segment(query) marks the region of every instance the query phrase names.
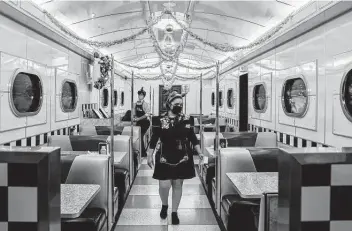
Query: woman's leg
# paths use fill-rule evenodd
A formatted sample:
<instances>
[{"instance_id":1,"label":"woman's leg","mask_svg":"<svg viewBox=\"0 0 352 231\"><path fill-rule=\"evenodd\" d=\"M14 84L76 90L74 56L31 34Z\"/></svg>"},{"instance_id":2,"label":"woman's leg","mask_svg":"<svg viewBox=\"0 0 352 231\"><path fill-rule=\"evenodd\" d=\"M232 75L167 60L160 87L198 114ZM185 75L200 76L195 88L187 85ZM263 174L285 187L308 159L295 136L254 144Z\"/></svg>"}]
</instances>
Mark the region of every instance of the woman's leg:
<instances>
[{"instance_id":1,"label":"woman's leg","mask_svg":"<svg viewBox=\"0 0 352 231\"><path fill-rule=\"evenodd\" d=\"M177 213L178 208L181 200L182 194L182 190L183 180L181 179L177 179L179 180L172 180L172 218L172 224L174 225L178 225L179 223L179 219Z\"/></svg>"},{"instance_id":2,"label":"woman's leg","mask_svg":"<svg viewBox=\"0 0 352 231\"><path fill-rule=\"evenodd\" d=\"M171 187L171 181L169 180L159 180L159 193L162 203L162 209L160 213L160 217L163 219L165 219L167 217L168 201L169 192Z\"/></svg>"},{"instance_id":3,"label":"woman's leg","mask_svg":"<svg viewBox=\"0 0 352 231\"><path fill-rule=\"evenodd\" d=\"M177 212L181 199L182 195L182 191L183 181L182 179L177 179L179 180L172 180L172 212Z\"/></svg>"}]
</instances>

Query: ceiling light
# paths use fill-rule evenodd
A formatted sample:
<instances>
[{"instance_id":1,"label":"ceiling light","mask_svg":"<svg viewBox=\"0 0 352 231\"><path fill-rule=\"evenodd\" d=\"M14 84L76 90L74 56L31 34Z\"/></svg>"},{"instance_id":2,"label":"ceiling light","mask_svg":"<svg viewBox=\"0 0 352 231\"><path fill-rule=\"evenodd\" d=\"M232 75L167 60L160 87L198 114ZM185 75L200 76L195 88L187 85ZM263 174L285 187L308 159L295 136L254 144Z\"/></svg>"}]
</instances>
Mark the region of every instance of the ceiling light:
<instances>
[{"instance_id":1,"label":"ceiling light","mask_svg":"<svg viewBox=\"0 0 352 231\"><path fill-rule=\"evenodd\" d=\"M91 16L93 18L96 16L95 13L92 13Z\"/></svg>"}]
</instances>

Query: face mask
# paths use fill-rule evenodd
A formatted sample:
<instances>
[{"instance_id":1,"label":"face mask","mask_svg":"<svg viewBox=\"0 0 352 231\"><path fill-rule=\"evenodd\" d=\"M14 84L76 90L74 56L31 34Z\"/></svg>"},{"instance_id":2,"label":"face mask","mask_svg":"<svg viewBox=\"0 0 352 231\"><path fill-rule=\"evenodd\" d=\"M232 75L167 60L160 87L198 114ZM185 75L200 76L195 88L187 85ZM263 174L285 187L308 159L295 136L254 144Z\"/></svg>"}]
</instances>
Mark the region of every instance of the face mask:
<instances>
[{"instance_id":1,"label":"face mask","mask_svg":"<svg viewBox=\"0 0 352 231\"><path fill-rule=\"evenodd\" d=\"M172 112L175 114L180 114L182 111L182 107L178 105L174 105L172 109Z\"/></svg>"}]
</instances>

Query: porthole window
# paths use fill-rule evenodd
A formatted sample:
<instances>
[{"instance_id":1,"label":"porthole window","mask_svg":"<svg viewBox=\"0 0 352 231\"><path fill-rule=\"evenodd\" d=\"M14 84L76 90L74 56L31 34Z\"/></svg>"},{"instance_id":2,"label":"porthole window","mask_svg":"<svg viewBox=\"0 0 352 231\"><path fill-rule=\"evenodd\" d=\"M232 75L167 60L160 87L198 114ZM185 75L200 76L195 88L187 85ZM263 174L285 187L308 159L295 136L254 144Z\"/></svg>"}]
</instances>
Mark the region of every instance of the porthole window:
<instances>
[{"instance_id":1,"label":"porthole window","mask_svg":"<svg viewBox=\"0 0 352 231\"><path fill-rule=\"evenodd\" d=\"M344 113L347 118L352 122L352 70L350 70L344 77L341 86L340 94L341 100L341 105Z\"/></svg>"},{"instance_id":2,"label":"porthole window","mask_svg":"<svg viewBox=\"0 0 352 231\"><path fill-rule=\"evenodd\" d=\"M260 84L256 84L253 89L253 106L255 111L259 113L263 113L266 111L267 105L266 87L265 84L261 83Z\"/></svg>"},{"instance_id":3,"label":"porthole window","mask_svg":"<svg viewBox=\"0 0 352 231\"><path fill-rule=\"evenodd\" d=\"M102 105L104 108L108 106L109 102L108 104L109 100L109 92L107 88L104 88L103 91L102 101Z\"/></svg>"},{"instance_id":4,"label":"porthole window","mask_svg":"<svg viewBox=\"0 0 352 231\"><path fill-rule=\"evenodd\" d=\"M26 116L34 115L39 113L42 104L43 94L43 89L42 82L40 78L37 74L31 72L25 71L18 69L14 74L12 81L10 92L11 107L14 114L19 117Z\"/></svg>"},{"instance_id":5,"label":"porthole window","mask_svg":"<svg viewBox=\"0 0 352 231\"><path fill-rule=\"evenodd\" d=\"M283 109L286 115L296 117L303 117L305 114L307 110L308 106L308 102L307 85L302 75L298 77L288 78L284 83L282 90L282 103Z\"/></svg>"},{"instance_id":6,"label":"porthole window","mask_svg":"<svg viewBox=\"0 0 352 231\"><path fill-rule=\"evenodd\" d=\"M219 91L219 107L222 107L223 105L223 91Z\"/></svg>"},{"instance_id":7,"label":"porthole window","mask_svg":"<svg viewBox=\"0 0 352 231\"><path fill-rule=\"evenodd\" d=\"M121 106L124 106L124 92L121 92L121 95L120 100Z\"/></svg>"},{"instance_id":8,"label":"porthole window","mask_svg":"<svg viewBox=\"0 0 352 231\"><path fill-rule=\"evenodd\" d=\"M230 89L228 89L227 94L227 105L229 109L232 109L234 106L234 93L232 88Z\"/></svg>"},{"instance_id":9,"label":"porthole window","mask_svg":"<svg viewBox=\"0 0 352 231\"><path fill-rule=\"evenodd\" d=\"M117 106L118 100L118 94L117 90L114 90L114 106Z\"/></svg>"},{"instance_id":10,"label":"porthole window","mask_svg":"<svg viewBox=\"0 0 352 231\"><path fill-rule=\"evenodd\" d=\"M212 92L211 97L211 104L213 108L215 105L215 94L216 93Z\"/></svg>"},{"instance_id":11,"label":"porthole window","mask_svg":"<svg viewBox=\"0 0 352 231\"><path fill-rule=\"evenodd\" d=\"M62 87L61 100L61 107L63 112L71 112L75 110L76 108L78 96L77 91L77 86L75 82L70 80L65 80L63 83Z\"/></svg>"}]
</instances>

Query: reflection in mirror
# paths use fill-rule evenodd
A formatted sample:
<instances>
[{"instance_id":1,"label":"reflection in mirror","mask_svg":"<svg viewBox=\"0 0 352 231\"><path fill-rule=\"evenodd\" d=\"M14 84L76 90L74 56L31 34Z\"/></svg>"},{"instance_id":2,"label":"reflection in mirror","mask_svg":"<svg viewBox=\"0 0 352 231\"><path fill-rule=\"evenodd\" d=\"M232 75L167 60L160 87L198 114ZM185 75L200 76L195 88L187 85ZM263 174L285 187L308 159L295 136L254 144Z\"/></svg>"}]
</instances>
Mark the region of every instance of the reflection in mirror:
<instances>
[{"instance_id":1,"label":"reflection in mirror","mask_svg":"<svg viewBox=\"0 0 352 231\"><path fill-rule=\"evenodd\" d=\"M259 113L264 113L266 110L267 102L266 89L264 84L258 84L254 86L253 91L253 106L255 111Z\"/></svg>"},{"instance_id":2,"label":"reflection in mirror","mask_svg":"<svg viewBox=\"0 0 352 231\"><path fill-rule=\"evenodd\" d=\"M103 90L102 105L104 108L108 106L109 98L109 92L107 88L104 88Z\"/></svg>"},{"instance_id":3,"label":"reflection in mirror","mask_svg":"<svg viewBox=\"0 0 352 231\"><path fill-rule=\"evenodd\" d=\"M282 103L284 111L288 116L300 117L304 116L305 113L307 109L308 104L308 100L307 87L305 81L301 78L292 78L286 80L283 87L282 98Z\"/></svg>"},{"instance_id":4,"label":"reflection in mirror","mask_svg":"<svg viewBox=\"0 0 352 231\"><path fill-rule=\"evenodd\" d=\"M343 111L346 117L352 122L352 70L350 70L345 76L342 83L340 95L341 95L341 103Z\"/></svg>"},{"instance_id":5,"label":"reflection in mirror","mask_svg":"<svg viewBox=\"0 0 352 231\"><path fill-rule=\"evenodd\" d=\"M227 94L227 105L229 109L232 109L234 106L234 95L232 87L231 89L228 89Z\"/></svg>"},{"instance_id":6,"label":"reflection in mirror","mask_svg":"<svg viewBox=\"0 0 352 231\"><path fill-rule=\"evenodd\" d=\"M61 103L61 105L63 112L71 112L75 110L76 109L77 101L77 86L74 82L69 80L65 80L62 86Z\"/></svg>"},{"instance_id":7,"label":"reflection in mirror","mask_svg":"<svg viewBox=\"0 0 352 231\"><path fill-rule=\"evenodd\" d=\"M17 71L14 76L12 84L11 93L11 103L12 107L11 107L13 111L16 116L24 116L33 115L37 114L40 110L42 102L42 93L43 95L42 83L38 75Z\"/></svg>"}]
</instances>

